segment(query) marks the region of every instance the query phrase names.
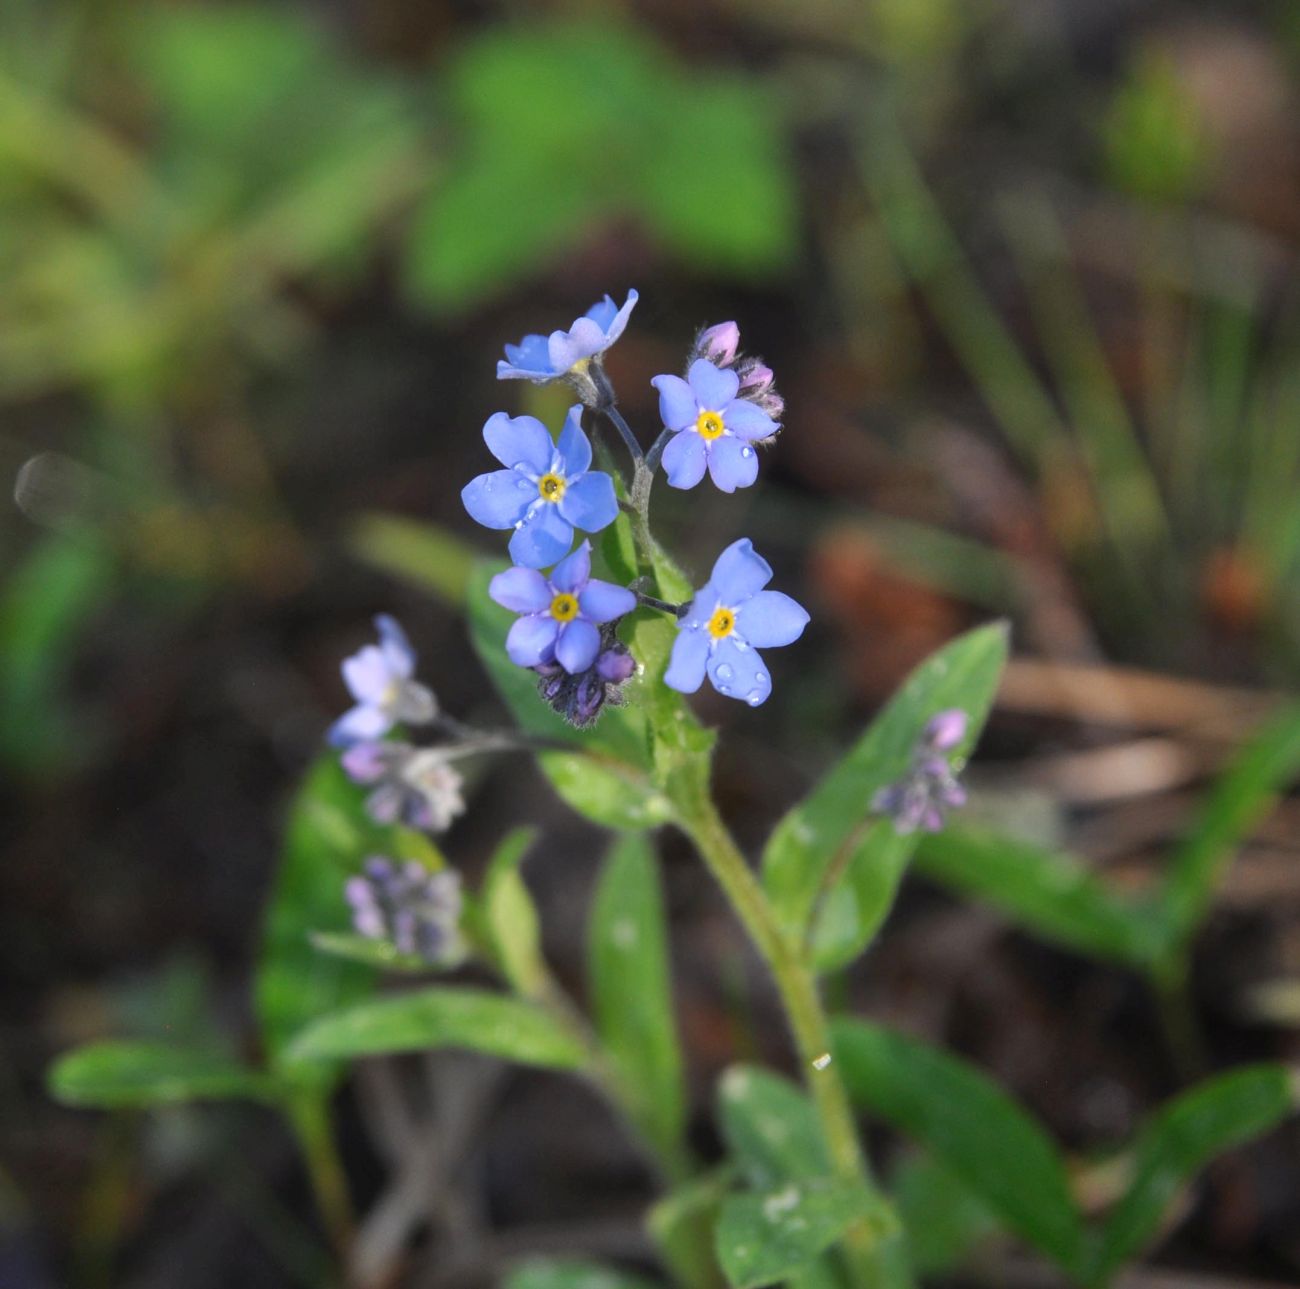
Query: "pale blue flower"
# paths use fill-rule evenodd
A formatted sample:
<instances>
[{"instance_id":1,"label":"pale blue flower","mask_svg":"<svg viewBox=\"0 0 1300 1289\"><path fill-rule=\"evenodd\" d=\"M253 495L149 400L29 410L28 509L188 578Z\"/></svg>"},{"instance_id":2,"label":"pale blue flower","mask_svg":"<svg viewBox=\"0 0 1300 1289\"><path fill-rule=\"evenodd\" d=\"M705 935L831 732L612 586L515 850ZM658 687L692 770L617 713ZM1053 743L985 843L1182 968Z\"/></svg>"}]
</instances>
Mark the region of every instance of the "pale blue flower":
<instances>
[{"instance_id":1,"label":"pale blue flower","mask_svg":"<svg viewBox=\"0 0 1300 1289\"><path fill-rule=\"evenodd\" d=\"M379 615L374 620L380 639L379 645L367 645L342 663L342 675L356 705L335 722L327 736L335 746L347 746L358 741L380 738L398 723L417 725L431 723L438 710L433 692L413 679L416 655L400 625L390 615Z\"/></svg>"}]
</instances>

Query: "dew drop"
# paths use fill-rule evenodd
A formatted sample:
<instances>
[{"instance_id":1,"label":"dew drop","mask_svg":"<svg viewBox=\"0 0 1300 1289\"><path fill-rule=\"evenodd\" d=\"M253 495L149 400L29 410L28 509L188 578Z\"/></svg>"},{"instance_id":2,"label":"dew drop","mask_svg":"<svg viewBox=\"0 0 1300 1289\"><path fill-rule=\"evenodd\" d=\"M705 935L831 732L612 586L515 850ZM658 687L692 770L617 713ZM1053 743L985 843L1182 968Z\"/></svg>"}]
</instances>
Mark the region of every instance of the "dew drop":
<instances>
[{"instance_id":1,"label":"dew drop","mask_svg":"<svg viewBox=\"0 0 1300 1289\"><path fill-rule=\"evenodd\" d=\"M728 681L732 677L733 671L730 665L723 663L718 666L716 670L716 675L719 680L724 681Z\"/></svg>"},{"instance_id":2,"label":"dew drop","mask_svg":"<svg viewBox=\"0 0 1300 1289\"><path fill-rule=\"evenodd\" d=\"M753 456L753 449L745 445L742 449L741 454L743 458L748 458Z\"/></svg>"}]
</instances>

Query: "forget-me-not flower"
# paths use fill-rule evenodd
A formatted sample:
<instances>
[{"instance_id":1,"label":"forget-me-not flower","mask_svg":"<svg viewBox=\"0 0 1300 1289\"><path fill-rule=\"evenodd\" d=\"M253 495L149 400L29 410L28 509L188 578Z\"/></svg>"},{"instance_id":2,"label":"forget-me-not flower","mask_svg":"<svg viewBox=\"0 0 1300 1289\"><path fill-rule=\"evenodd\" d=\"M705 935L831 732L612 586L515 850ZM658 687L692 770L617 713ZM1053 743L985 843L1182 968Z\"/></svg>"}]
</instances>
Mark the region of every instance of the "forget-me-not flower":
<instances>
[{"instance_id":1,"label":"forget-me-not flower","mask_svg":"<svg viewBox=\"0 0 1300 1289\"><path fill-rule=\"evenodd\" d=\"M416 656L404 631L392 616L380 615L374 619L380 639L379 645L368 645L343 661L341 670L345 683L357 704L332 725L328 738L336 746L347 746L358 741L381 738L396 723L417 725L430 723L438 711L433 691L413 679Z\"/></svg>"},{"instance_id":2,"label":"forget-me-not flower","mask_svg":"<svg viewBox=\"0 0 1300 1289\"><path fill-rule=\"evenodd\" d=\"M625 303L619 309L609 295L594 305L566 331L556 329L549 337L538 334L526 335L519 345L505 345L506 359L497 362L497 379L525 379L540 385L563 379L573 385L585 404L596 406L610 397L607 387L593 379L592 366L599 370L603 354L621 336L638 298L636 290L629 290Z\"/></svg>"},{"instance_id":3,"label":"forget-me-not flower","mask_svg":"<svg viewBox=\"0 0 1300 1289\"><path fill-rule=\"evenodd\" d=\"M344 770L354 782L371 787L365 805L372 819L384 826L400 822L410 827L432 832L444 832L465 808L462 777L450 764L446 752L438 748L417 748L405 742L369 740L351 745L340 758Z\"/></svg>"},{"instance_id":4,"label":"forget-me-not flower","mask_svg":"<svg viewBox=\"0 0 1300 1289\"><path fill-rule=\"evenodd\" d=\"M780 426L755 403L738 396L740 377L733 368L720 368L704 357L691 363L686 381L674 375L659 375L651 381L659 392L661 417L667 429L677 431L663 452L662 460L670 486L689 490L702 480L706 467L715 485L725 493L754 483L759 465L754 442L773 436Z\"/></svg>"},{"instance_id":5,"label":"forget-me-not flower","mask_svg":"<svg viewBox=\"0 0 1300 1289\"><path fill-rule=\"evenodd\" d=\"M507 468L478 476L461 491L468 514L484 526L498 530L514 529L508 546L514 563L532 569L548 567L563 558L571 549L575 527L591 534L608 526L617 517L618 503L610 475L589 469L593 451L580 423L582 406L572 407L558 441L554 443L545 426L534 417L496 413L487 422L482 433L489 450Z\"/></svg>"},{"instance_id":6,"label":"forget-me-not flower","mask_svg":"<svg viewBox=\"0 0 1300 1289\"><path fill-rule=\"evenodd\" d=\"M790 595L764 589L772 576L772 568L753 549L750 539L740 539L724 550L715 563L710 579L696 594L682 616L664 682L686 694L698 690L706 674L717 691L756 706L766 700L771 690L770 675L757 649L786 645L798 640L810 616Z\"/></svg>"},{"instance_id":7,"label":"forget-me-not flower","mask_svg":"<svg viewBox=\"0 0 1300 1289\"><path fill-rule=\"evenodd\" d=\"M511 628L506 641L507 655L519 666L534 667L556 661L571 675L591 669L602 647L601 627L636 608L636 596L628 589L590 577L590 543L585 541L553 569L549 579L534 569L517 566L493 577L488 593L495 602L522 615Z\"/></svg>"},{"instance_id":8,"label":"forget-me-not flower","mask_svg":"<svg viewBox=\"0 0 1300 1289\"><path fill-rule=\"evenodd\" d=\"M388 941L402 954L418 956L433 964L451 964L464 953L459 928L463 902L459 875L449 868L433 873L414 860L399 864L385 856L371 856L366 860L362 874L346 881L344 891L357 933L367 938Z\"/></svg>"}]
</instances>

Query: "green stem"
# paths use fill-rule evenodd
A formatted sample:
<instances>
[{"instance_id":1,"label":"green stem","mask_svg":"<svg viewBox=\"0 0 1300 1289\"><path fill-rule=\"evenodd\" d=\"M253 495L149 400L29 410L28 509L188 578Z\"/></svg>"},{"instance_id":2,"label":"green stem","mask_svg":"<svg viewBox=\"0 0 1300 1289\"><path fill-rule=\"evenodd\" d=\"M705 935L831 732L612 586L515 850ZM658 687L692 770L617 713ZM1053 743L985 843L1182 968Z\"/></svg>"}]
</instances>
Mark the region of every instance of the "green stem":
<instances>
[{"instance_id":1,"label":"green stem","mask_svg":"<svg viewBox=\"0 0 1300 1289\"><path fill-rule=\"evenodd\" d=\"M1168 1049L1178 1078L1186 1084L1191 1084L1204 1075L1208 1062L1206 1045L1196 1013L1191 993L1188 967L1185 961L1180 961L1172 966L1159 969L1152 978L1157 1008Z\"/></svg>"},{"instance_id":2,"label":"green stem","mask_svg":"<svg viewBox=\"0 0 1300 1289\"><path fill-rule=\"evenodd\" d=\"M877 1186L860 1145L855 1119L845 1086L831 1060L829 1026L813 974L800 951L779 928L763 890L706 792L699 792L693 800L678 802L683 826L726 895L771 972L778 989L795 1044L802 1075L820 1119L836 1176L862 1186L873 1199L874 1216L857 1223L846 1235L847 1254L857 1282L875 1289L909 1284L909 1277L900 1255L897 1220Z\"/></svg>"},{"instance_id":3,"label":"green stem","mask_svg":"<svg viewBox=\"0 0 1300 1289\"><path fill-rule=\"evenodd\" d=\"M327 1096L314 1089L295 1091L288 1104L288 1113L298 1139L320 1216L345 1276L350 1260L355 1230L355 1222L345 1174L333 1135Z\"/></svg>"}]
</instances>

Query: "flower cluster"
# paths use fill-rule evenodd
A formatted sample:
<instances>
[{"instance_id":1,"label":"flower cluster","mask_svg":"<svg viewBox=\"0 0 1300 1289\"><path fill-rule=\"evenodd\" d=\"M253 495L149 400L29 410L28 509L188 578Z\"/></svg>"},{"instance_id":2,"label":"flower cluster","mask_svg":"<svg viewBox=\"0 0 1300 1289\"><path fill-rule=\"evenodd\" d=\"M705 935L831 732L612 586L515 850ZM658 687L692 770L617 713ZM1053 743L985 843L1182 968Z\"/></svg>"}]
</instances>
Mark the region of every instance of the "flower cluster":
<instances>
[{"instance_id":1,"label":"flower cluster","mask_svg":"<svg viewBox=\"0 0 1300 1289\"><path fill-rule=\"evenodd\" d=\"M463 904L459 875L450 869L433 872L413 860L399 865L385 856L372 856L366 860L361 874L346 881L345 898L351 908L354 928L363 937L390 942L401 954L419 957L432 964L448 965L459 959L464 951L458 930Z\"/></svg>"},{"instance_id":2,"label":"flower cluster","mask_svg":"<svg viewBox=\"0 0 1300 1289\"><path fill-rule=\"evenodd\" d=\"M620 621L640 605L673 613L680 631L663 682L685 693L697 691L706 675L718 692L758 706L770 694L771 678L756 649L792 643L808 621L808 614L788 596L764 590L773 572L745 538L719 555L709 582L685 605L671 605L639 592L592 576L592 546L585 537L574 547L575 533L598 534L619 518L618 490L610 473L592 469L593 449L581 422L585 407L604 415L621 435L633 458L633 510L645 526L650 480L661 462L670 486L688 490L708 476L719 490L729 493L756 482L759 446L775 438L784 406L768 366L740 353L740 332L734 321L705 328L697 336L683 377L661 374L650 382L658 392L663 433L646 454L621 416L603 365L604 354L623 332L638 297L632 290L620 309L608 295L565 331L530 335L507 349L497 377L570 385L582 401L570 409L557 441L536 418L495 413L483 427L484 442L503 468L480 475L463 488L462 499L470 516L488 528L508 532L512 567L493 578L488 592L494 601L518 615L503 644L513 663L536 671L541 697L579 728L591 724L606 704L621 702L620 687L635 673L636 661L617 635Z\"/></svg>"},{"instance_id":3,"label":"flower cluster","mask_svg":"<svg viewBox=\"0 0 1300 1289\"><path fill-rule=\"evenodd\" d=\"M909 771L898 781L880 790L872 801L873 809L889 817L899 833L907 834L918 830L936 832L943 828L946 811L966 804L966 791L957 780L949 755L965 738L968 726L968 715L960 709L948 709L937 714L928 722L917 744Z\"/></svg>"}]
</instances>

